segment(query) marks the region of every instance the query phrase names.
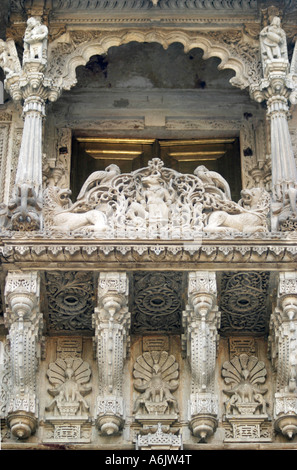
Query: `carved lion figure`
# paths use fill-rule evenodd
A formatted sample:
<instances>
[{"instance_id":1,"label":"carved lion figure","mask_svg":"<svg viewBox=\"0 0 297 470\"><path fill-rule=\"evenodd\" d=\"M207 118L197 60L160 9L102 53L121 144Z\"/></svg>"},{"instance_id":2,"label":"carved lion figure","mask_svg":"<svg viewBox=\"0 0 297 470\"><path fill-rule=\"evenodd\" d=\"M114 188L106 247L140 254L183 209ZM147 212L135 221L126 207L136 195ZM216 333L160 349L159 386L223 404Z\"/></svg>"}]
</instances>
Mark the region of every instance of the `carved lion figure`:
<instances>
[{"instance_id":1,"label":"carved lion figure","mask_svg":"<svg viewBox=\"0 0 297 470\"><path fill-rule=\"evenodd\" d=\"M71 194L71 191L67 189L62 189L55 186L48 186L44 192L44 200L46 220L46 224L53 229L63 231L88 230L100 232L104 232L108 227L106 215L101 211L94 209L89 210L82 207L79 203L72 204L69 198Z\"/></svg>"},{"instance_id":2,"label":"carved lion figure","mask_svg":"<svg viewBox=\"0 0 297 470\"><path fill-rule=\"evenodd\" d=\"M210 232L222 232L226 231L241 232L254 233L259 231L263 232L268 230L267 225L267 216L270 205L270 196L266 190L262 188L253 188L251 189L246 189L241 191L241 199L238 204L239 212L238 214L231 214L226 211L221 210L212 212L209 217L208 222L205 228L205 231Z\"/></svg>"}]
</instances>

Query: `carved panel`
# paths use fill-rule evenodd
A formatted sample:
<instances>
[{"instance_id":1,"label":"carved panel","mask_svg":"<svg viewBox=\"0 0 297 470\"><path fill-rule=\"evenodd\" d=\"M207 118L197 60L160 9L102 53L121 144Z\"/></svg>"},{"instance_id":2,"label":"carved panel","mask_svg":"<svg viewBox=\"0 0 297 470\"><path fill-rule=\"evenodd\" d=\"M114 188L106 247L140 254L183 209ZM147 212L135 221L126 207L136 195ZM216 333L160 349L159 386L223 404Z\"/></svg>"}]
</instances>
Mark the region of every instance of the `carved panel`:
<instances>
[{"instance_id":1,"label":"carved panel","mask_svg":"<svg viewBox=\"0 0 297 470\"><path fill-rule=\"evenodd\" d=\"M81 357L82 351L82 337L62 337L57 340L56 360L48 365L47 376L49 385L47 389L49 396L46 402L45 415L44 442L89 442L91 429L89 421L90 411L90 404L87 396L92 392L91 378L92 372L89 363Z\"/></svg>"},{"instance_id":2,"label":"carved panel","mask_svg":"<svg viewBox=\"0 0 297 470\"><path fill-rule=\"evenodd\" d=\"M92 330L92 316L95 306L93 297L95 292L94 288L93 275L87 272L55 272L46 274L46 278L49 324L49 328L58 331Z\"/></svg>"},{"instance_id":3,"label":"carved panel","mask_svg":"<svg viewBox=\"0 0 297 470\"><path fill-rule=\"evenodd\" d=\"M243 442L250 441L261 441L270 440L271 436L271 426L268 426L268 418L267 409L268 403L265 395L268 390L266 383L267 370L264 363L255 356L250 356L247 354L241 354L228 361L223 364L222 373L225 383L228 387L222 391L228 396L225 402L225 416L226 440Z\"/></svg>"},{"instance_id":4,"label":"carved panel","mask_svg":"<svg viewBox=\"0 0 297 470\"><path fill-rule=\"evenodd\" d=\"M181 327L182 295L183 278L182 273L168 273L153 272L149 273L135 273L133 281L134 291L132 311L132 331L135 333L150 332L179 332Z\"/></svg>"},{"instance_id":5,"label":"carved panel","mask_svg":"<svg viewBox=\"0 0 297 470\"><path fill-rule=\"evenodd\" d=\"M179 368L174 356L169 355L167 351L153 351L147 352L138 357L134 365L133 375L134 381L134 389L141 393L136 399L134 405L134 413L136 413L136 419L145 422L146 419L156 424L165 420L175 420L178 412L177 401L172 392L178 388L179 382Z\"/></svg>"},{"instance_id":6,"label":"carved panel","mask_svg":"<svg viewBox=\"0 0 297 470\"><path fill-rule=\"evenodd\" d=\"M221 284L220 308L221 312L221 334L235 333L247 333L251 332L261 334L265 333L267 328L267 306L268 298L269 276L269 272L242 272L234 273L224 273L222 277Z\"/></svg>"}]
</instances>

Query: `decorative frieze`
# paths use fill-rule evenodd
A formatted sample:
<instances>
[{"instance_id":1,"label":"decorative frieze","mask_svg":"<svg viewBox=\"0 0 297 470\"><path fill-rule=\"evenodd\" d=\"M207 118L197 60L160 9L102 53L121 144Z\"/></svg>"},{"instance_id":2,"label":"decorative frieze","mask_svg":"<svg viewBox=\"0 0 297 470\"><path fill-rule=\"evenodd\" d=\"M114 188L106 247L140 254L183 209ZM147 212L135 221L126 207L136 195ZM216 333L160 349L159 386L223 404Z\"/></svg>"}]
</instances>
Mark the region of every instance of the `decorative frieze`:
<instances>
[{"instance_id":1,"label":"decorative frieze","mask_svg":"<svg viewBox=\"0 0 297 470\"><path fill-rule=\"evenodd\" d=\"M98 285L98 305L95 309L93 319L93 323L95 330L95 336L96 356L98 365L99 377L99 393L97 397L96 411L95 414L96 424L100 433L107 435L113 435L119 433L124 425L125 417L125 409L122 389L123 383L123 372L124 362L127 351L127 344L129 339L130 315L128 308L128 299L129 285L126 273L105 272L99 274Z\"/></svg>"},{"instance_id":2,"label":"decorative frieze","mask_svg":"<svg viewBox=\"0 0 297 470\"><path fill-rule=\"evenodd\" d=\"M41 334L42 320L42 315L39 310L40 290L40 280L39 273L33 271L28 273L14 272L9 272L6 278L5 292L6 310L4 315L6 326L9 331L8 337L10 349L11 388L9 389L6 408L7 418L12 434L20 439L24 439L30 436L36 430L38 415L38 401L36 389L36 375L38 364L38 343Z\"/></svg>"},{"instance_id":3,"label":"decorative frieze","mask_svg":"<svg viewBox=\"0 0 297 470\"><path fill-rule=\"evenodd\" d=\"M136 450L182 450L182 436L179 434L174 434L171 432L164 432L162 428L162 424L158 422L157 429L156 426L151 426L148 431L144 434L139 434L137 438L136 446Z\"/></svg>"},{"instance_id":4,"label":"decorative frieze","mask_svg":"<svg viewBox=\"0 0 297 470\"><path fill-rule=\"evenodd\" d=\"M122 175L118 167L112 164L102 171L92 173L83 185L75 203L70 202L70 190L48 185L44 192L45 214L45 228L58 232L88 233L93 232L99 238L117 239L118 238L186 240L195 239L198 243L202 241L203 233L222 233L227 234L268 232L267 218L270 207L270 196L264 188L254 188L242 190L240 202L236 203L231 200L230 187L226 180L219 174L200 165L195 169L193 175L179 173L172 169L164 167L164 162L158 158L154 158L148 162L147 167Z\"/></svg>"},{"instance_id":5,"label":"decorative frieze","mask_svg":"<svg viewBox=\"0 0 297 470\"><path fill-rule=\"evenodd\" d=\"M189 403L189 425L194 435L203 440L212 435L217 427L218 399L215 393L215 370L218 335L218 330L220 319L220 315L216 302L217 289L216 288L216 279L215 272L189 272L189 277L188 302L185 310L183 314L183 322L185 330L185 337L187 353L190 363L192 380L191 381L191 391Z\"/></svg>"}]
</instances>

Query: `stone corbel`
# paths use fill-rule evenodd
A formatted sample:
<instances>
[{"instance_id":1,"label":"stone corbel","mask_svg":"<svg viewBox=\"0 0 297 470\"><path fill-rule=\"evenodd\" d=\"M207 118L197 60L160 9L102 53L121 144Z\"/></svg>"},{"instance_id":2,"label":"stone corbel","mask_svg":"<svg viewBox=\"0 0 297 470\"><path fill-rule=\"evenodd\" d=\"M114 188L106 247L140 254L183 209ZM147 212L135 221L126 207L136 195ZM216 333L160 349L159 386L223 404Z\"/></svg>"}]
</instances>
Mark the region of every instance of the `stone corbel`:
<instances>
[{"instance_id":1,"label":"stone corbel","mask_svg":"<svg viewBox=\"0 0 297 470\"><path fill-rule=\"evenodd\" d=\"M275 427L278 432L280 432L290 439L297 433L297 328L297 272L290 273L280 273L277 305L271 317L270 328L270 343L271 357L273 365L276 370L276 391L274 399L274 409Z\"/></svg>"},{"instance_id":2,"label":"stone corbel","mask_svg":"<svg viewBox=\"0 0 297 470\"><path fill-rule=\"evenodd\" d=\"M199 437L202 441L213 435L217 426L218 403L218 399L215 393L215 375L216 355L218 336L217 332L219 325L220 316L216 302L216 280L214 272L189 272L188 303L183 314L183 319L186 335L187 348L191 369L191 393L189 403L189 425L193 435Z\"/></svg>"},{"instance_id":3,"label":"stone corbel","mask_svg":"<svg viewBox=\"0 0 297 470\"><path fill-rule=\"evenodd\" d=\"M95 330L95 337L96 351L99 374L99 394L97 398L96 421L97 427L100 433L104 435L111 435L118 434L124 425L125 417L124 403L122 391L123 379L123 367L127 349L128 333L130 325L130 314L128 310L128 276L124 273L100 273L99 277L98 292L98 306L95 310L93 318L93 323Z\"/></svg>"},{"instance_id":4,"label":"stone corbel","mask_svg":"<svg viewBox=\"0 0 297 470\"><path fill-rule=\"evenodd\" d=\"M6 310L4 318L6 326L9 331L8 339L10 345L11 377L11 388L8 393L8 400L6 408L7 412L7 421L13 435L20 439L25 439L35 432L38 419L38 405L36 393L36 375L38 363L38 342L40 339L42 324L42 315L39 310L40 290L40 278L37 272L24 273L16 272L12 272L7 274L5 290Z\"/></svg>"}]
</instances>

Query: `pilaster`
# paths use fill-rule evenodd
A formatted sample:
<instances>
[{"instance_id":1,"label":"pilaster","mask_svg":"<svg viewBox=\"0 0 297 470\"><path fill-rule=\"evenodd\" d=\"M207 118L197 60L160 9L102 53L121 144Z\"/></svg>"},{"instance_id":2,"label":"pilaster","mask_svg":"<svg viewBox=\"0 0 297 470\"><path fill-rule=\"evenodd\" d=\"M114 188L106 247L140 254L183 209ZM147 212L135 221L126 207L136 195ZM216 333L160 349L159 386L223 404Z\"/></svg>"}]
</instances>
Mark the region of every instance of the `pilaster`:
<instances>
[{"instance_id":1,"label":"pilaster","mask_svg":"<svg viewBox=\"0 0 297 470\"><path fill-rule=\"evenodd\" d=\"M297 432L297 384L296 380L297 364L297 355L296 351L297 341L297 272L286 272L280 274L277 299L277 305L271 317L270 328L270 343L272 362L276 372L276 389L274 397L274 414L276 430L280 432L291 439Z\"/></svg>"},{"instance_id":2,"label":"pilaster","mask_svg":"<svg viewBox=\"0 0 297 470\"><path fill-rule=\"evenodd\" d=\"M42 315L39 310L40 290L40 278L37 272L24 273L18 272L11 272L7 274L5 290L5 298L7 307L5 314L5 322L9 332L8 338L10 345L11 379L11 388L8 394L8 400L6 409L8 423L13 435L20 439L24 439L30 436L36 429L38 417L38 403L36 391L36 375L38 363L38 343L40 336L42 325Z\"/></svg>"},{"instance_id":3,"label":"pilaster","mask_svg":"<svg viewBox=\"0 0 297 470\"><path fill-rule=\"evenodd\" d=\"M216 278L214 272L190 272L188 280L188 303L184 312L183 316L187 346L187 353L189 358L191 370L191 391L189 403L189 425L194 436L198 436L203 440L212 435L217 427L218 401L218 397L215 393L215 371L219 321L220 321L220 315L216 304L217 298Z\"/></svg>"},{"instance_id":4,"label":"pilaster","mask_svg":"<svg viewBox=\"0 0 297 470\"><path fill-rule=\"evenodd\" d=\"M93 322L95 330L95 336L96 354L99 372L99 394L97 398L96 413L96 423L99 431L103 434L110 435L117 434L123 426L125 418L125 410L122 390L123 380L123 368L127 350L128 333L130 325L130 314L128 308L128 293L129 287L127 273L118 273L108 272L106 273L100 273L98 284L98 304L93 317Z\"/></svg>"}]
</instances>

